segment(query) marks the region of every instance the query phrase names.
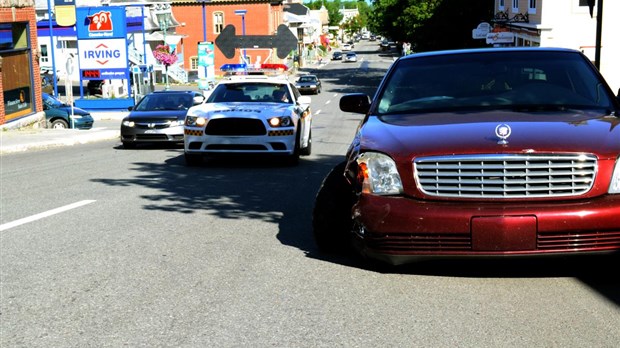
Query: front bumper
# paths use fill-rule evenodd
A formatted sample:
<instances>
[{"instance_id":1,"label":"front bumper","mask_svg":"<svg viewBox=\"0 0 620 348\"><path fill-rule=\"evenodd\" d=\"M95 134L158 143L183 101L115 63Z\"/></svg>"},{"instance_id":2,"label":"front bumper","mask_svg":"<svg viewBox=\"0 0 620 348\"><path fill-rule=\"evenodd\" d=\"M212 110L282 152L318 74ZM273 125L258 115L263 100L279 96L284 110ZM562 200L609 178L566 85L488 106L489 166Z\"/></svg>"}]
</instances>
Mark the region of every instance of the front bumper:
<instances>
[{"instance_id":1,"label":"front bumper","mask_svg":"<svg viewBox=\"0 0 620 348\"><path fill-rule=\"evenodd\" d=\"M185 132L184 150L187 154L207 154L230 153L249 154L254 153L292 155L295 150L296 135L293 128L278 130L268 130L266 135L236 136L204 135L204 128L194 128L186 127Z\"/></svg>"},{"instance_id":2,"label":"front bumper","mask_svg":"<svg viewBox=\"0 0 620 348\"><path fill-rule=\"evenodd\" d=\"M183 142L184 137L183 132L183 126L176 126L157 129L157 128L144 129L133 127L128 127L121 125L121 142L144 143L167 142L179 143Z\"/></svg>"},{"instance_id":3,"label":"front bumper","mask_svg":"<svg viewBox=\"0 0 620 348\"><path fill-rule=\"evenodd\" d=\"M609 195L589 200L553 202L506 202L498 203L422 201L401 197L377 196L362 194L357 204L353 207L354 227L354 239L361 252L367 256L398 264L428 256L482 256L558 254L620 251L620 196Z\"/></svg>"},{"instance_id":4,"label":"front bumper","mask_svg":"<svg viewBox=\"0 0 620 348\"><path fill-rule=\"evenodd\" d=\"M318 87L307 87L297 86L297 89L302 93L307 92L316 93L318 89Z\"/></svg>"}]
</instances>

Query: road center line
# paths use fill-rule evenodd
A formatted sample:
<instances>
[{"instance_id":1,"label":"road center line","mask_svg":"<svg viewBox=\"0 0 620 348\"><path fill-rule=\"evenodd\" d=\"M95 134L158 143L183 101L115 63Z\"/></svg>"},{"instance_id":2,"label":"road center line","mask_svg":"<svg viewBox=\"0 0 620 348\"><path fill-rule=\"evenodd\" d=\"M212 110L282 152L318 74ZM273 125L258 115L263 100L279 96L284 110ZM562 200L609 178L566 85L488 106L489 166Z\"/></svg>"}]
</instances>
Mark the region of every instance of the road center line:
<instances>
[{"instance_id":1,"label":"road center line","mask_svg":"<svg viewBox=\"0 0 620 348\"><path fill-rule=\"evenodd\" d=\"M96 202L96 200L84 200L78 202L54 209L41 213L7 223L0 225L0 231L2 231L21 225L41 219L47 217L67 211L73 209L92 203Z\"/></svg>"}]
</instances>

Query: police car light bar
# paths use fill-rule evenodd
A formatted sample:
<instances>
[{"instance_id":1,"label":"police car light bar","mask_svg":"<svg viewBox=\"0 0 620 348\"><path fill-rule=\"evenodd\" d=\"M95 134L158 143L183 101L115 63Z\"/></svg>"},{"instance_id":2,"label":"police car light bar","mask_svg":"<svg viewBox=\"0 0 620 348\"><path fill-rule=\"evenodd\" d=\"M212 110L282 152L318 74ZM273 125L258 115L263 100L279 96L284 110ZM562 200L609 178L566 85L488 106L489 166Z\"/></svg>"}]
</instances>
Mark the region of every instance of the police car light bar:
<instances>
[{"instance_id":1,"label":"police car light bar","mask_svg":"<svg viewBox=\"0 0 620 348\"><path fill-rule=\"evenodd\" d=\"M220 67L220 70L230 75L249 75L253 74L257 75L262 74L262 75L273 74L281 74L289 70L288 66L284 64L261 64L259 68L245 64L241 63L242 64L225 64Z\"/></svg>"}]
</instances>

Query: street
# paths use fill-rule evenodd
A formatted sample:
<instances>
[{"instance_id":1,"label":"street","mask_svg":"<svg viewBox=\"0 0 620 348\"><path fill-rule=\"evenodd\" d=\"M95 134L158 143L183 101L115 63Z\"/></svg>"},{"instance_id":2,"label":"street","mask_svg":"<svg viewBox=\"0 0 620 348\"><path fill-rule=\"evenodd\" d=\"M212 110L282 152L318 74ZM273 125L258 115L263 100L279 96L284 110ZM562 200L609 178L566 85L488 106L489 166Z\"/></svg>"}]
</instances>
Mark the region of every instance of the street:
<instances>
[{"instance_id":1,"label":"street","mask_svg":"<svg viewBox=\"0 0 620 348\"><path fill-rule=\"evenodd\" d=\"M2 156L0 164L0 347L456 347L616 347L620 341L620 276L617 267L604 258L565 260L449 260L424 262L380 272L353 255L328 255L320 253L313 242L311 220L314 198L324 176L342 159L363 116L340 112L337 104L343 93L364 92L372 95L393 59L373 42L362 41L354 47L359 59L354 63L331 62L312 71L323 81L323 93L311 96L314 115L312 156L301 158L299 166L289 167L265 158L236 158L211 160L198 167L185 167L182 147L155 146L126 150L115 140Z\"/></svg>"}]
</instances>

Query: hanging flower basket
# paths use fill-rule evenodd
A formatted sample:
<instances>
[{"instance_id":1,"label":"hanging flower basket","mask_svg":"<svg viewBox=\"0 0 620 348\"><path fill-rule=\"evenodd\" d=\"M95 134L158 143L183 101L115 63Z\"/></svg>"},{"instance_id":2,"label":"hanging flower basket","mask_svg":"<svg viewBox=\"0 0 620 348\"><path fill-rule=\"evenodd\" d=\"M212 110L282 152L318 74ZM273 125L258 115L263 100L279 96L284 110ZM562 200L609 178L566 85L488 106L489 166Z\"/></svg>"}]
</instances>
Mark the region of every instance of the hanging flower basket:
<instances>
[{"instance_id":1,"label":"hanging flower basket","mask_svg":"<svg viewBox=\"0 0 620 348\"><path fill-rule=\"evenodd\" d=\"M153 52L153 55L156 60L161 64L165 65L167 69L167 67L175 63L178 59L177 55L175 53L171 53L170 50L170 46L166 45L158 45Z\"/></svg>"}]
</instances>

